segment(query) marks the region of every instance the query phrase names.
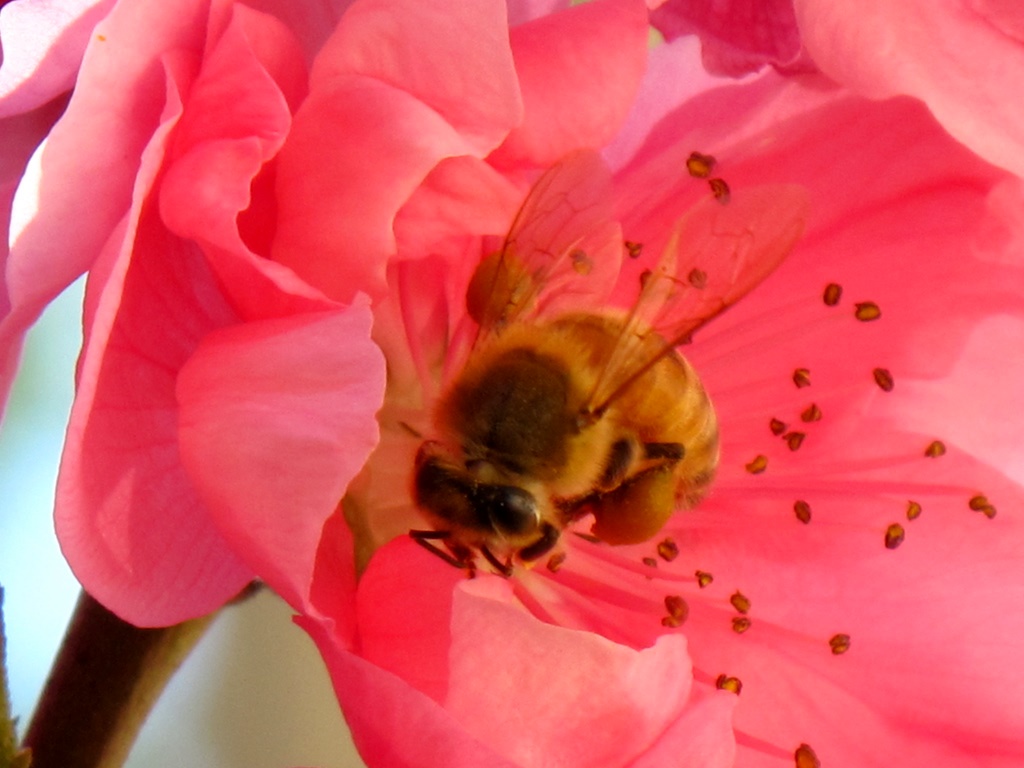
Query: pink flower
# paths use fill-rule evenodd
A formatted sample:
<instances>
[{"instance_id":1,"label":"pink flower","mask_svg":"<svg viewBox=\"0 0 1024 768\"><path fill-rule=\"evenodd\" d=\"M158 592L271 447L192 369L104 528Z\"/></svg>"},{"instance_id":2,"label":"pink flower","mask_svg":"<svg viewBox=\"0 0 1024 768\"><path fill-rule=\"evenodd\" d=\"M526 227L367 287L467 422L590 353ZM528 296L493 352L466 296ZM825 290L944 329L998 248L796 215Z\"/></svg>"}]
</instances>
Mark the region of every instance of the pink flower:
<instances>
[{"instance_id":1,"label":"pink flower","mask_svg":"<svg viewBox=\"0 0 1024 768\"><path fill-rule=\"evenodd\" d=\"M58 493L58 536L82 584L114 610L138 624L164 624L213 609L256 576L287 598L322 651L361 752L371 765L746 765L940 765L1013 764L1024 758L1022 676L1015 640L1024 628L1013 606L1024 590L1020 422L1014 417L1023 365L1005 352L1023 337L1020 182L951 142L925 110L908 99L869 102L818 77L765 75L744 84L718 84L699 71L683 40L647 54L645 8L633 0L601 0L549 15L516 5L510 30L504 3L475 0L456 9L427 2L356 2L337 18L294 4L177 3L118 3L93 31L70 103L21 181L8 274L31 275L39 298L88 269L85 346ZM564 534L565 562L470 580L404 535L422 523L409 494L412 465L440 389L458 370L466 284L490 237L504 233L536 175L579 148L601 151L612 171L610 207L626 238L654 246L706 188L684 172L692 150L713 153L739 207L758 188L770 190L752 238L799 214L795 184L810 198L804 239L780 269L684 348L715 400L724 440L718 480L705 503L674 516L652 542L613 548ZM38 305L12 296L12 339ZM614 302L658 249L624 268Z\"/></svg>"}]
</instances>

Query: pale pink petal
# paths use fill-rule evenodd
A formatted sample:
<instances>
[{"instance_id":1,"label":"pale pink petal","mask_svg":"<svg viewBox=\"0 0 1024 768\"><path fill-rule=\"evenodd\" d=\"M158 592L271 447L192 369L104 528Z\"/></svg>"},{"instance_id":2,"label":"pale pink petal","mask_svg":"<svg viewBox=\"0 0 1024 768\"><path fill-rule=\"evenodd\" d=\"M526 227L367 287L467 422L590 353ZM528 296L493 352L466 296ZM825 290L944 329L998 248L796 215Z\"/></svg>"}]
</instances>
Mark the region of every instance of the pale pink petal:
<instances>
[{"instance_id":1,"label":"pale pink petal","mask_svg":"<svg viewBox=\"0 0 1024 768\"><path fill-rule=\"evenodd\" d=\"M375 415L383 397L384 363L382 354L369 338L371 315L365 301L342 311L247 323L208 334L183 368L179 378L181 460L221 530L239 556L297 609L307 606L317 547L323 527L378 440Z\"/></svg>"},{"instance_id":2,"label":"pale pink petal","mask_svg":"<svg viewBox=\"0 0 1024 768\"><path fill-rule=\"evenodd\" d=\"M697 34L701 40L704 65L709 71L719 74L738 76L757 70L766 64L785 66L795 63L801 53L801 41L791 0L677 0L669 0L652 12L651 23L670 41L685 35Z\"/></svg>"},{"instance_id":3,"label":"pale pink petal","mask_svg":"<svg viewBox=\"0 0 1024 768\"><path fill-rule=\"evenodd\" d=\"M0 67L0 118L35 109L72 88L93 28L114 6L113 0L22 0L6 4L0 11L0 45L2 49L2 63Z\"/></svg>"},{"instance_id":4,"label":"pale pink petal","mask_svg":"<svg viewBox=\"0 0 1024 768\"><path fill-rule=\"evenodd\" d=\"M1024 70L1024 37L1020 33L1019 12L1005 4L980 2L954 3L933 3L926 0L872 0L854 5L815 0L798 0L794 3L804 45L821 70L850 89L875 99L907 93L924 101L950 134L984 158L1020 175L1024 173L1024 107L1019 97L1019 73Z\"/></svg>"},{"instance_id":5,"label":"pale pink petal","mask_svg":"<svg viewBox=\"0 0 1024 768\"><path fill-rule=\"evenodd\" d=\"M380 548L359 581L357 646L362 657L418 689L406 695L413 702L425 695L433 702L442 702L464 733L473 734L505 755L514 765L655 765L668 754L693 757L702 766L728 766L734 753L731 720L735 697L723 694L689 698L688 666L684 640L676 636L640 653L592 634L541 623L513 601L508 583L491 576L471 581L403 536ZM380 702L360 701L347 689L351 679L334 677L349 718L358 720L385 708Z\"/></svg>"},{"instance_id":6,"label":"pale pink petal","mask_svg":"<svg viewBox=\"0 0 1024 768\"><path fill-rule=\"evenodd\" d=\"M237 311L245 318L263 318L330 306L321 296L284 267L252 253L240 232L240 214L246 222L246 234L255 244L269 247L274 231L273 202L266 199L270 191L254 183L254 179L265 170L285 140L291 121L287 102L300 100L304 75L300 54L290 33L274 19L237 5L220 35L205 56L201 70L188 91L184 112L177 124L159 188L160 214L172 233L201 244Z\"/></svg>"},{"instance_id":7,"label":"pale pink petal","mask_svg":"<svg viewBox=\"0 0 1024 768\"><path fill-rule=\"evenodd\" d=\"M700 44L694 37L684 37L670 43L659 45L650 51L648 65L629 113L617 135L602 151L602 155L613 169L617 169L631 157L647 139L652 127L673 110L704 92L724 84L721 79L708 74L700 64Z\"/></svg>"},{"instance_id":8,"label":"pale pink petal","mask_svg":"<svg viewBox=\"0 0 1024 768\"><path fill-rule=\"evenodd\" d=\"M469 144L475 154L486 154L504 138L508 130L522 118L516 80L518 67L509 48L505 8L502 0L479 0L461 7L456 15L444 0L403 0L384 3L379 0L365 0L350 7L319 56L311 76L311 88L315 90L339 78L361 75L411 94L440 115Z\"/></svg>"},{"instance_id":9,"label":"pale pink petal","mask_svg":"<svg viewBox=\"0 0 1024 768\"><path fill-rule=\"evenodd\" d=\"M247 0L246 6L273 16L281 20L297 39L302 49L305 63L310 66L347 7L352 4L352 0L328 0L324 2L310 3L291 0Z\"/></svg>"},{"instance_id":10,"label":"pale pink petal","mask_svg":"<svg viewBox=\"0 0 1024 768\"><path fill-rule=\"evenodd\" d=\"M298 113L283 152L277 178L280 224L273 257L334 299L347 300L359 290L378 296L384 289L385 258L395 252L394 215L429 172L444 157L484 154L496 145L519 118L520 108L501 2L472 3L472 13L456 15L418 3L408 3L397 10L394 5L368 2L353 6L315 63L310 96Z\"/></svg>"},{"instance_id":11,"label":"pale pink petal","mask_svg":"<svg viewBox=\"0 0 1024 768\"><path fill-rule=\"evenodd\" d=\"M134 189L146 190L163 157L162 144L180 106L176 91L187 80L178 61L159 62L159 58L168 48L201 49L205 28L199 2L186 1L175 5L120 4L96 27L96 34L104 37L86 52L75 91L62 117L29 164L15 197L12 215L11 250L6 267L7 289L13 312L0 329L3 338L20 333L55 295L93 265L112 232L129 210ZM150 33L139 37L137 29L147 29ZM145 147L152 147L143 161Z\"/></svg>"},{"instance_id":12,"label":"pale pink petal","mask_svg":"<svg viewBox=\"0 0 1024 768\"><path fill-rule=\"evenodd\" d=\"M170 236L151 214L133 228L124 251L113 243L100 294L92 299L92 315L58 483L55 520L62 549L78 579L93 596L127 620L142 626L167 625L214 610L237 593L253 576L217 531L180 463L174 390L177 371L204 333L235 321L197 247Z\"/></svg>"},{"instance_id":13,"label":"pale pink petal","mask_svg":"<svg viewBox=\"0 0 1024 768\"><path fill-rule=\"evenodd\" d=\"M300 617L295 621L307 630L316 642L323 656L357 748L367 764L403 768L519 768L512 762L507 760L469 734L442 706L426 695L410 687L407 682L347 649L330 631L330 626L307 617Z\"/></svg>"},{"instance_id":14,"label":"pale pink petal","mask_svg":"<svg viewBox=\"0 0 1024 768\"><path fill-rule=\"evenodd\" d=\"M685 640L680 636L663 637L651 648L639 652L613 643L596 634L544 624L511 600L511 587L497 576L466 583L454 593L447 707L474 734L522 766L568 766L623 765L648 748L685 707L691 680ZM730 742L732 734L721 734Z\"/></svg>"},{"instance_id":15,"label":"pale pink petal","mask_svg":"<svg viewBox=\"0 0 1024 768\"><path fill-rule=\"evenodd\" d=\"M239 321L239 311L258 316L302 308L324 309L332 306L275 265L251 256L241 243L234 220L247 202L249 181L275 147L287 125L288 113L283 95L256 60L259 55L279 74L289 68L278 37L254 14L242 10L214 24L221 30L198 77L173 57L167 59L166 104L162 120L142 154L132 215L111 232L105 253L93 258L85 303L85 348L69 440L62 468L57 513L58 533L68 558L81 581L96 596L121 615L141 624L169 623L214 609L253 576L229 550L180 463L175 392L177 372L208 332ZM245 94L248 108L237 112L234 120L218 120L209 104L217 89L208 85L211 72L228 81L242 72L246 81L233 95ZM186 239L166 230L147 200L159 168L170 159L161 210ZM174 207L173 198L183 188L191 193L191 205L216 190L215 201L189 217ZM195 240L229 264L213 272ZM217 273L234 277L228 296L222 295ZM183 181L182 167L194 171L198 154L208 165ZM196 129L196 111L206 112L206 127ZM160 592L160 601L145 598L149 589ZM142 541L145 531L166 532ZM197 221L209 243L196 236Z\"/></svg>"},{"instance_id":16,"label":"pale pink petal","mask_svg":"<svg viewBox=\"0 0 1024 768\"><path fill-rule=\"evenodd\" d=\"M646 65L647 29L647 10L642 0L597 0L539 18L511 29L511 42L525 110L523 123L513 131L491 160L498 168L521 164L547 166L575 148L603 146L613 138L629 110Z\"/></svg>"},{"instance_id":17,"label":"pale pink petal","mask_svg":"<svg viewBox=\"0 0 1024 768\"><path fill-rule=\"evenodd\" d=\"M30 320L26 319L8 319L12 309L12 303L7 286L8 238L11 222L11 209L15 192L30 156L64 109L64 101L59 99L38 109L22 114L0 119L0 134L5 138L0 149L0 414L2 414L17 363L21 342L21 333Z\"/></svg>"}]
</instances>

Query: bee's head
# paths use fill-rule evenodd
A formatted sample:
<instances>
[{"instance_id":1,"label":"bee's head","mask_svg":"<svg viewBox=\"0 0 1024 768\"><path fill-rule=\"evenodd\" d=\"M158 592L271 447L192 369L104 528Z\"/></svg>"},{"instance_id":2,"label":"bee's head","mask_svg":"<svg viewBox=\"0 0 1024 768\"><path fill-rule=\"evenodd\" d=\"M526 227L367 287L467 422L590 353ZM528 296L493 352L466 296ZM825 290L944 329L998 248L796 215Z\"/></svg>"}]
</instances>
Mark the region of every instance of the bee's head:
<instances>
[{"instance_id":1,"label":"bee's head","mask_svg":"<svg viewBox=\"0 0 1024 768\"><path fill-rule=\"evenodd\" d=\"M484 484L476 486L473 490L471 502L481 520L488 519L494 531L509 539L520 540L537 532L541 526L542 520L536 499L531 493L519 487L511 485Z\"/></svg>"}]
</instances>

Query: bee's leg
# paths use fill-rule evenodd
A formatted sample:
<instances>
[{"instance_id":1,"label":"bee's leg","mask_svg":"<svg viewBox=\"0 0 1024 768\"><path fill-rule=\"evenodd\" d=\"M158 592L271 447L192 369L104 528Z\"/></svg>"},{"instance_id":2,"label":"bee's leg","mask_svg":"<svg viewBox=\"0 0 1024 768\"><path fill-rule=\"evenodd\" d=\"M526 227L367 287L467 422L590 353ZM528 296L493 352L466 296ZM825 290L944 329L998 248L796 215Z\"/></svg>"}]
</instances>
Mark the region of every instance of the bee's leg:
<instances>
[{"instance_id":1,"label":"bee's leg","mask_svg":"<svg viewBox=\"0 0 1024 768\"><path fill-rule=\"evenodd\" d=\"M480 547L480 551L488 562L498 573L506 578L510 578L513 573L513 569L511 561L503 563L484 545Z\"/></svg>"},{"instance_id":2,"label":"bee's leg","mask_svg":"<svg viewBox=\"0 0 1024 768\"><path fill-rule=\"evenodd\" d=\"M618 488L593 500L589 506L595 517L595 522L592 531L598 538L613 545L639 543L653 537L662 527L677 507L676 498L677 481L672 470L673 462L667 462L646 469L629 479Z\"/></svg>"},{"instance_id":3,"label":"bee's leg","mask_svg":"<svg viewBox=\"0 0 1024 768\"><path fill-rule=\"evenodd\" d=\"M644 456L645 459L661 466L672 466L684 458L685 454L685 447L682 443L674 442L648 442L643 444Z\"/></svg>"},{"instance_id":4,"label":"bee's leg","mask_svg":"<svg viewBox=\"0 0 1024 768\"><path fill-rule=\"evenodd\" d=\"M550 552L558 542L560 535L560 530L552 524L545 522L542 526L541 538L524 548L518 551L518 555L520 559L527 562L535 560Z\"/></svg>"},{"instance_id":5,"label":"bee's leg","mask_svg":"<svg viewBox=\"0 0 1024 768\"><path fill-rule=\"evenodd\" d=\"M424 530L410 530L409 535L412 539L429 551L454 567L468 571L471 577L475 574L475 568L470 552L462 547L454 548L452 552L447 551L434 544L434 540L442 540L449 549L454 546L450 541L450 532L446 531Z\"/></svg>"}]
</instances>

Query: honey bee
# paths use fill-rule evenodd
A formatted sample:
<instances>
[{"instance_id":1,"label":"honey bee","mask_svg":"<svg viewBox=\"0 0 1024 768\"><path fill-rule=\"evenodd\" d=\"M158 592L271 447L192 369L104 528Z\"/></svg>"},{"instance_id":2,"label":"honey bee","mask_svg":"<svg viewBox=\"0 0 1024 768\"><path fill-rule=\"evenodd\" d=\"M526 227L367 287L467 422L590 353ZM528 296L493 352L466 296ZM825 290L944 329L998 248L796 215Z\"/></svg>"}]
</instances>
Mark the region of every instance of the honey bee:
<instances>
[{"instance_id":1,"label":"honey bee","mask_svg":"<svg viewBox=\"0 0 1024 768\"><path fill-rule=\"evenodd\" d=\"M619 278L623 252L636 257L642 246L625 242L611 212L610 174L598 154L578 150L552 167L531 187L500 249L481 260L467 288L467 311L479 329L465 363L442 394L433 412L435 432L418 450L413 483L414 499L433 529L410 531L411 537L448 562L472 572L480 555L499 573L510 576L516 564L528 564L555 550L565 528L593 514L592 535L610 545L640 543L653 537L676 510L693 506L707 493L719 459L719 429L715 411L699 377L677 348L709 321L762 281L785 258L802 231L803 198L793 187L762 188L724 198L716 192L692 208L675 226L654 267L642 275L637 297L628 312L607 308L607 298Z\"/></svg>"}]
</instances>

